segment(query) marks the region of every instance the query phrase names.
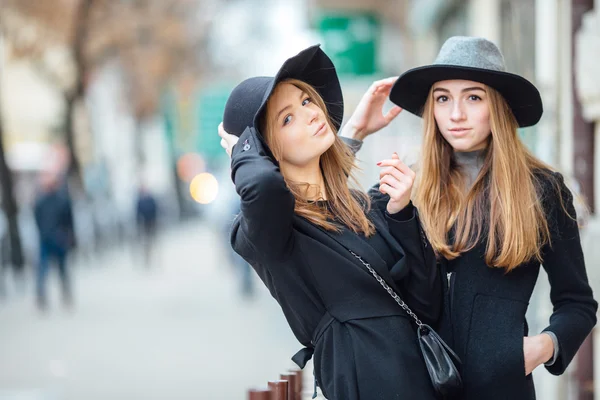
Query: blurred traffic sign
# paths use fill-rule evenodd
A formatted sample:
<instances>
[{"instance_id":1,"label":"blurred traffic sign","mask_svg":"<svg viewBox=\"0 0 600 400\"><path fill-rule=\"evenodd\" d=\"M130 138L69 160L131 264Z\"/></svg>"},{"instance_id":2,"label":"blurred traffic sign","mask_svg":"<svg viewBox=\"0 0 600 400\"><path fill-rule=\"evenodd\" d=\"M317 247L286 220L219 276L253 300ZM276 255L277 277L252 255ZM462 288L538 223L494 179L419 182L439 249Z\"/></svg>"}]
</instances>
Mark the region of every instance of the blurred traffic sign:
<instances>
[{"instance_id":1,"label":"blurred traffic sign","mask_svg":"<svg viewBox=\"0 0 600 400\"><path fill-rule=\"evenodd\" d=\"M330 56L340 75L371 75L377 73L377 50L380 33L380 24L378 18L373 14L366 12L338 12L322 11L316 19L316 27L323 39L323 49Z\"/></svg>"}]
</instances>

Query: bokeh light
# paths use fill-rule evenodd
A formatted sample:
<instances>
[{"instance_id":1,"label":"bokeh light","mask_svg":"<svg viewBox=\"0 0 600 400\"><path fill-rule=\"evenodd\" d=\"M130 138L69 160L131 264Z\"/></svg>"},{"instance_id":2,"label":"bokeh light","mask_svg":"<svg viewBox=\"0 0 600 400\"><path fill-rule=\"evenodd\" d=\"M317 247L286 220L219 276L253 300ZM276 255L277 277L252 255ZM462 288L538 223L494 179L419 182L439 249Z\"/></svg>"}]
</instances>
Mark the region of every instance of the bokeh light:
<instances>
[{"instance_id":1,"label":"bokeh light","mask_svg":"<svg viewBox=\"0 0 600 400\"><path fill-rule=\"evenodd\" d=\"M197 175L191 180L190 187L190 193L193 199L197 202L201 204L208 204L215 200L218 194L219 187L217 179L213 175L209 173L202 173Z\"/></svg>"}]
</instances>

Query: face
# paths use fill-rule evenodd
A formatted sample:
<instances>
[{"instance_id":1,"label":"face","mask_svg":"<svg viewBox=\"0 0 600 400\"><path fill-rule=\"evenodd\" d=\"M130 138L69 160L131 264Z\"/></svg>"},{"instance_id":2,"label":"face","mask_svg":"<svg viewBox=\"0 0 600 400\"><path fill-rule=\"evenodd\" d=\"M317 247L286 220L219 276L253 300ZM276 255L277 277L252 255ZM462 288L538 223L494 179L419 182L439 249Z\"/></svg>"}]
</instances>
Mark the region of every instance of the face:
<instances>
[{"instance_id":1,"label":"face","mask_svg":"<svg viewBox=\"0 0 600 400\"><path fill-rule=\"evenodd\" d=\"M490 124L490 112L488 95L484 85L478 82L461 80L448 80L435 83L433 87L434 114L437 125L442 135L455 151L465 152L484 149L487 145L487 140L491 133Z\"/></svg>"},{"instance_id":2,"label":"face","mask_svg":"<svg viewBox=\"0 0 600 400\"><path fill-rule=\"evenodd\" d=\"M328 123L324 111L315 104L309 96L297 87L288 83L281 83L275 89L267 105L268 122L273 128L273 134L282 150L281 162L291 164L297 167L302 167L319 160L320 156L332 146L335 140L335 135Z\"/></svg>"}]
</instances>

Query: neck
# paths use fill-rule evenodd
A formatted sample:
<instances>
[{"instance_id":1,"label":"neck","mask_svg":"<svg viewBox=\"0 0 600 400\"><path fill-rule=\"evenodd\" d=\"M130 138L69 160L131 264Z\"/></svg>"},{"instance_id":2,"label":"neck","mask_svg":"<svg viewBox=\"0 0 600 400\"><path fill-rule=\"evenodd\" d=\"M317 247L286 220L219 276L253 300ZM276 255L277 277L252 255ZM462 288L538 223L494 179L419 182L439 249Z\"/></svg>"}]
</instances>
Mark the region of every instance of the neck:
<instances>
[{"instance_id":1,"label":"neck","mask_svg":"<svg viewBox=\"0 0 600 400\"><path fill-rule=\"evenodd\" d=\"M282 173L287 180L300 184L306 184L310 185L307 195L307 200L317 200L322 199L327 200L326 195L323 174L320 167L320 158L317 159L304 166L299 166L284 162L280 163Z\"/></svg>"}]
</instances>

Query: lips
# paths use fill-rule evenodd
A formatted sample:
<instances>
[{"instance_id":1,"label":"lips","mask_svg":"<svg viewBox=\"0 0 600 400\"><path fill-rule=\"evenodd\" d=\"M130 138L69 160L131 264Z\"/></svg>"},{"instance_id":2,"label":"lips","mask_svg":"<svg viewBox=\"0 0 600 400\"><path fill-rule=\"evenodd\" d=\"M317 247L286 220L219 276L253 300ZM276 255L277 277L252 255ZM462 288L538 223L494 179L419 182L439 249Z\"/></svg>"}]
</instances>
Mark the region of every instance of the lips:
<instances>
[{"instance_id":1,"label":"lips","mask_svg":"<svg viewBox=\"0 0 600 400\"><path fill-rule=\"evenodd\" d=\"M467 135L467 133L472 129L466 128L451 128L453 129L449 129L450 134L455 137L461 137Z\"/></svg>"},{"instance_id":2,"label":"lips","mask_svg":"<svg viewBox=\"0 0 600 400\"><path fill-rule=\"evenodd\" d=\"M326 131L326 125L324 121L323 123L321 123L316 131L313 135L314 136L320 135Z\"/></svg>"}]
</instances>

